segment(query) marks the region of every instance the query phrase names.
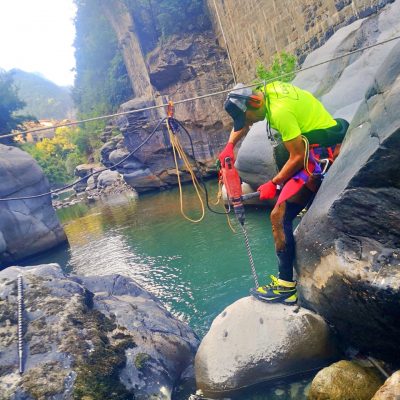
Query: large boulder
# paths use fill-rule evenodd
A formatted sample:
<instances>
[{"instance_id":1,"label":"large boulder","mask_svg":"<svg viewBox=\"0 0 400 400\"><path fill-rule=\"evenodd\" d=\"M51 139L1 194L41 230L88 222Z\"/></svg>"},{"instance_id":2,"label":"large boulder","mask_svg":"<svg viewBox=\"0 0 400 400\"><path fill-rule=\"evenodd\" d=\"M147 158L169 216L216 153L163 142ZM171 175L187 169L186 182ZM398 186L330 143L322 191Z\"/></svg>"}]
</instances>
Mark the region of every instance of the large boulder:
<instances>
[{"instance_id":1,"label":"large boulder","mask_svg":"<svg viewBox=\"0 0 400 400\"><path fill-rule=\"evenodd\" d=\"M398 171L400 148L400 79L400 42L386 58L381 69L376 74L374 82L369 88L352 122L340 155L327 175L312 205L299 226L296 237L297 245L297 270L302 300L302 304L315 310L335 325L344 339L365 351L372 351L378 358L399 360L400 350L398 343L400 332L399 308L400 286L400 179Z\"/></svg>"},{"instance_id":2,"label":"large boulder","mask_svg":"<svg viewBox=\"0 0 400 400\"><path fill-rule=\"evenodd\" d=\"M6 198L33 197L29 199L19 200L0 201L0 264L8 265L16 261L52 248L66 241L68 241L52 206L50 195L35 197L36 196L50 191L48 182L41 169L33 158L28 154L15 147L0 145L0 199Z\"/></svg>"},{"instance_id":3,"label":"large boulder","mask_svg":"<svg viewBox=\"0 0 400 400\"><path fill-rule=\"evenodd\" d=\"M374 396L371 400L396 400L400 398L400 371L397 371L391 375L385 382L383 386L376 392Z\"/></svg>"},{"instance_id":4,"label":"large boulder","mask_svg":"<svg viewBox=\"0 0 400 400\"><path fill-rule=\"evenodd\" d=\"M267 135L267 126L266 121L261 121L254 124L249 131L239 148L235 165L238 170L243 181L249 184L255 189L262 184L273 178L277 174L278 170L277 164L274 155L273 146Z\"/></svg>"},{"instance_id":5,"label":"large boulder","mask_svg":"<svg viewBox=\"0 0 400 400\"><path fill-rule=\"evenodd\" d=\"M320 368L324 366L338 356L334 345L331 340L328 326L321 317L308 310L294 306L288 306L281 304L266 304L251 297L247 297L239 300L224 310L213 322L209 331L202 341L195 358L195 370L197 387L207 395L216 395L227 394L258 383L289 376Z\"/></svg>"},{"instance_id":6,"label":"large boulder","mask_svg":"<svg viewBox=\"0 0 400 400\"><path fill-rule=\"evenodd\" d=\"M130 279L117 275L98 277L66 277L56 263L26 268L11 267L0 272L0 365L0 398L26 400L33 398L110 398L113 392L113 398L158 399L171 399L171 393L185 371L190 370L198 344L198 339L189 327L172 317L156 299ZM23 375L18 375L17 328L17 274L22 274L24 297L24 336Z\"/></svg>"},{"instance_id":7,"label":"large boulder","mask_svg":"<svg viewBox=\"0 0 400 400\"><path fill-rule=\"evenodd\" d=\"M383 382L383 378L372 368L366 368L354 362L343 360L321 370L313 379L308 397L309 400L369 400L376 392Z\"/></svg>"}]
</instances>

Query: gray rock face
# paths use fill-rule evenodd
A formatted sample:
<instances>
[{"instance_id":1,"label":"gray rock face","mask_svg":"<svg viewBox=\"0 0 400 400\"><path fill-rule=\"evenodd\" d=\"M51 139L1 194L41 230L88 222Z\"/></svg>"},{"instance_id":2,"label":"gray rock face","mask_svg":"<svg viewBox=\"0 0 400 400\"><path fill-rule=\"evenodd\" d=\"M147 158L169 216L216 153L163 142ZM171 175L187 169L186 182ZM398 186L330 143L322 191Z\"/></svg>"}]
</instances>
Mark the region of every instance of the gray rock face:
<instances>
[{"instance_id":1,"label":"gray rock face","mask_svg":"<svg viewBox=\"0 0 400 400\"><path fill-rule=\"evenodd\" d=\"M0 313L1 317L0 342L0 399L56 398L90 397L93 390L98 398L107 398L111 392L125 397L134 395L136 399L170 399L172 391L182 374L192 363L199 341L189 327L173 318L162 306L159 301L128 278L117 275L102 277L66 277L57 264L52 264L26 268L11 267L0 272ZM16 280L19 273L23 274L25 331L24 338L24 375L18 375L17 328L17 291Z\"/></svg>"},{"instance_id":2,"label":"gray rock face","mask_svg":"<svg viewBox=\"0 0 400 400\"><path fill-rule=\"evenodd\" d=\"M66 241L66 237L52 206L50 195L31 199L4 201L0 201L0 264L8 265L16 261L52 248ZM30 155L14 147L0 145L0 198L10 197L15 198L35 195L51 191L50 190L47 180L39 166Z\"/></svg>"},{"instance_id":3,"label":"gray rock face","mask_svg":"<svg viewBox=\"0 0 400 400\"><path fill-rule=\"evenodd\" d=\"M333 115L351 121L364 99L366 93L374 81L379 69L384 64L387 57L398 41L393 41L388 43L345 57L298 74L293 83L310 91L316 95ZM356 22L339 30L326 44L309 55L303 65L304 68L351 51L384 41L398 35L400 31L400 5L398 1L388 5L380 13Z\"/></svg>"},{"instance_id":4,"label":"gray rock face","mask_svg":"<svg viewBox=\"0 0 400 400\"><path fill-rule=\"evenodd\" d=\"M97 187L100 188L104 188L113 185L117 184L118 182L122 180L122 176L116 171L105 170L98 175Z\"/></svg>"},{"instance_id":5,"label":"gray rock face","mask_svg":"<svg viewBox=\"0 0 400 400\"><path fill-rule=\"evenodd\" d=\"M165 103L169 100L177 101L193 97L194 93L203 94L225 89L232 83L231 73L227 63L225 50L216 45L214 36L210 32L206 32L181 38L171 37L168 41L148 55L147 62L149 78L155 94L150 97L138 97L122 105L120 111L130 111ZM222 107L226 94L220 96L210 97L197 101L177 105L175 111L176 118L181 121L190 133L194 148L193 158L191 143L185 132L181 132L178 136L191 164L195 165L194 156L199 163L205 177L215 175L215 161L219 152L224 146L228 137L231 124L230 118ZM165 125L143 146L116 169L124 176L125 181L139 192L143 192L173 187L177 184L177 176L171 173L175 166L167 129ZM159 120L166 116L165 108L130 114L113 120L113 127L122 132L123 138L115 137L104 145L101 152L103 165L112 166L147 139ZM180 177L183 182L190 181L190 174L183 170ZM213 81L209 80L206 76L213 76ZM217 88L214 82L218 82Z\"/></svg>"},{"instance_id":6,"label":"gray rock face","mask_svg":"<svg viewBox=\"0 0 400 400\"><path fill-rule=\"evenodd\" d=\"M97 184L98 173L87 178L86 177L95 171L99 171L102 167L98 164L83 164L76 166L74 173L78 178L86 178L79 182L74 185L73 189L78 193L84 192L89 186L91 188Z\"/></svg>"},{"instance_id":7,"label":"gray rock face","mask_svg":"<svg viewBox=\"0 0 400 400\"><path fill-rule=\"evenodd\" d=\"M371 400L396 400L400 395L400 371L397 371L391 375L385 382L383 386L376 392L374 396Z\"/></svg>"},{"instance_id":8,"label":"gray rock face","mask_svg":"<svg viewBox=\"0 0 400 400\"><path fill-rule=\"evenodd\" d=\"M386 58L398 41L394 41L330 62L298 74L292 83L311 92L320 99L330 113L336 118L343 118L351 122L378 74L378 70L386 63ZM388 5L378 14L358 21L337 31L324 45L310 54L305 61L301 68L306 68L357 49L392 38L400 33L400 5L398 1ZM273 177L277 167L272 155L272 147L262 126L263 122L254 125L244 140L238 154L236 165L243 180L256 187Z\"/></svg>"},{"instance_id":9,"label":"gray rock face","mask_svg":"<svg viewBox=\"0 0 400 400\"><path fill-rule=\"evenodd\" d=\"M243 181L251 185L255 189L262 184L273 178L277 174L278 170L273 151L273 147L267 136L266 121L256 122L251 128L249 132L240 147L237 155L237 159L235 166L238 170Z\"/></svg>"},{"instance_id":10,"label":"gray rock face","mask_svg":"<svg viewBox=\"0 0 400 400\"><path fill-rule=\"evenodd\" d=\"M343 360L329 366L318 372L312 382L308 398L310 400L319 400L323 399L336 400L370 400L374 395L383 382L382 377L372 368L367 368L350 361Z\"/></svg>"},{"instance_id":11,"label":"gray rock face","mask_svg":"<svg viewBox=\"0 0 400 400\"><path fill-rule=\"evenodd\" d=\"M195 364L196 379L197 385L206 395L226 394L261 382L292 375L322 367L337 356L336 350L330 339L329 328L321 317L306 309L278 304L267 304L250 297L241 299L228 307L215 319L209 331L203 340L196 355Z\"/></svg>"},{"instance_id":12,"label":"gray rock face","mask_svg":"<svg viewBox=\"0 0 400 400\"><path fill-rule=\"evenodd\" d=\"M340 155L327 175L310 209L301 222L296 236L297 244L297 268L303 304L315 310L333 323L347 341L364 350L373 352L378 358L399 360L400 350L398 343L400 332L399 310L400 286L400 178L398 172L400 140L400 119L398 111L400 107L400 43L398 43L384 60L354 117Z\"/></svg>"}]
</instances>

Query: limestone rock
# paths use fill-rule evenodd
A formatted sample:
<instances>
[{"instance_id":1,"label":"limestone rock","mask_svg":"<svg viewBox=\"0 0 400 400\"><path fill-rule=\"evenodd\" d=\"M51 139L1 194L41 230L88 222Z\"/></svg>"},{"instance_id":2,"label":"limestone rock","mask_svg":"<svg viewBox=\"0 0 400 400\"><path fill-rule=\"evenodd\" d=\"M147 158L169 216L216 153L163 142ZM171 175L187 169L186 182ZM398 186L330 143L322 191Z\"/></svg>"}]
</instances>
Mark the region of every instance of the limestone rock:
<instances>
[{"instance_id":1,"label":"limestone rock","mask_svg":"<svg viewBox=\"0 0 400 400\"><path fill-rule=\"evenodd\" d=\"M323 369L313 379L308 397L309 400L370 400L383 381L381 377L372 369L363 367L354 362L342 360Z\"/></svg>"},{"instance_id":2,"label":"limestone rock","mask_svg":"<svg viewBox=\"0 0 400 400\"><path fill-rule=\"evenodd\" d=\"M323 367L337 357L337 353L333 344L330 339L329 328L322 318L308 310L294 306L286 306L282 304L266 304L251 297L247 297L239 300L223 311L214 321L209 331L202 341L195 358L195 369L197 386L207 395L217 395L227 394L258 383L299 373Z\"/></svg>"},{"instance_id":3,"label":"limestone rock","mask_svg":"<svg viewBox=\"0 0 400 400\"><path fill-rule=\"evenodd\" d=\"M273 147L267 136L267 126L265 120L254 124L251 128L245 139L239 148L235 165L239 172L242 179L247 183L256 188L274 177L278 171L277 164L274 158Z\"/></svg>"},{"instance_id":4,"label":"limestone rock","mask_svg":"<svg viewBox=\"0 0 400 400\"><path fill-rule=\"evenodd\" d=\"M298 74L293 83L314 93L334 116L346 119L351 122L359 107L364 101L365 96L375 79L379 75L378 70L384 65L391 50L397 45L397 40L345 57ZM400 5L398 1L386 6L382 12L361 20L341 29L333 35L325 45L311 53L303 64L303 69L307 67L348 52L386 40L398 35L400 30Z\"/></svg>"},{"instance_id":5,"label":"limestone rock","mask_svg":"<svg viewBox=\"0 0 400 400\"><path fill-rule=\"evenodd\" d=\"M50 249L67 241L66 237L52 206L50 195L30 199L5 201L0 202L0 264L8 265L24 258ZM15 147L0 145L0 198L11 197L15 198L36 195L49 192L50 188L48 182L39 166L31 156Z\"/></svg>"},{"instance_id":6,"label":"limestone rock","mask_svg":"<svg viewBox=\"0 0 400 400\"><path fill-rule=\"evenodd\" d=\"M383 68L391 51L398 41L393 41L386 44L307 70L298 74L292 83L311 92L320 99L330 113L336 118L344 118L351 122L360 106L364 101L375 79L380 73L379 69ZM381 13L358 21L337 31L325 44L310 54L303 64L303 69L353 50L394 37L400 32L400 3L396 2L386 6ZM245 138L239 150L236 165L243 180L256 187L272 178L277 173L277 164L272 153L272 145L267 136L264 122L260 122L253 125L249 133Z\"/></svg>"},{"instance_id":7,"label":"limestone rock","mask_svg":"<svg viewBox=\"0 0 400 400\"><path fill-rule=\"evenodd\" d=\"M113 185L117 184L118 182L122 180L122 176L116 171L105 170L99 174L97 182L97 187L100 188L104 188Z\"/></svg>"},{"instance_id":8,"label":"limestone rock","mask_svg":"<svg viewBox=\"0 0 400 400\"><path fill-rule=\"evenodd\" d=\"M170 98L176 101L193 97L194 93L200 94L215 91L215 81L221 90L232 82L232 76L226 58L226 52L215 43L215 39L210 31L181 37L172 36L164 43L149 54L146 60L148 77L152 84L151 89L159 91L153 96L139 96L121 105L120 111L132 111L164 103ZM103 165L110 167L134 150L138 148L136 152L116 168L124 177L126 182L140 192L169 188L177 185L177 178L167 172L175 168L171 146L165 126L160 127L153 136L149 138L158 121L166 115L164 109L159 109L133 113L128 116L115 118L111 125L123 133L123 138L113 138L103 146L101 152ZM215 161L219 152L225 145L231 125L230 118L223 109L222 105L225 95L205 98L200 101L179 104L176 109L176 115L191 135L191 141L185 132L181 131L178 135L191 164L195 165L194 157L202 169L204 177L215 175ZM183 182L189 181L191 175L185 174L181 177ZM136 77L132 77L134 85L138 83ZM144 146L138 147L146 140L148 140ZM213 76L213 80L208 79L207 76ZM191 142L192 140L194 151L193 155ZM139 58L144 56L135 54Z\"/></svg>"},{"instance_id":9,"label":"limestone rock","mask_svg":"<svg viewBox=\"0 0 400 400\"><path fill-rule=\"evenodd\" d=\"M398 171L400 140L400 119L398 111L400 107L400 44L398 43L384 61L381 69L377 71L374 82L369 88L353 120L339 156L325 178L313 204L300 223L296 236L297 246L297 269L302 303L315 310L335 325L342 337L352 345L381 359L398 361L400 354L398 339L400 332L400 321L398 317L398 302L400 295L400 216L400 179Z\"/></svg>"},{"instance_id":10,"label":"limestone rock","mask_svg":"<svg viewBox=\"0 0 400 400\"><path fill-rule=\"evenodd\" d=\"M376 392L374 396L371 400L398 400L400 397L400 371L397 371L391 375L385 382L383 386Z\"/></svg>"},{"instance_id":11,"label":"limestone rock","mask_svg":"<svg viewBox=\"0 0 400 400\"><path fill-rule=\"evenodd\" d=\"M199 340L190 328L170 315L155 297L144 290L130 279L117 275L98 277L66 277L56 263L32 267L10 267L0 272L0 378L1 398L12 400L27 400L32 398L90 398L94 394L99 398L108 398L111 392L123 398L134 395L138 399L148 399L155 395L157 399L170 399L174 386L179 380L181 375L192 363ZM19 273L23 274L24 302L25 306L24 319L25 328L24 341L24 375L18 375L17 328L17 293L16 280Z\"/></svg>"},{"instance_id":12,"label":"limestone rock","mask_svg":"<svg viewBox=\"0 0 400 400\"><path fill-rule=\"evenodd\" d=\"M97 171L101 169L101 165L92 163L90 164L81 164L75 167L74 175L82 179L82 180L77 183L72 187L78 193L84 192L88 188L88 184L91 188L97 181L98 174L92 176L88 178L85 178L92 173Z\"/></svg>"}]
</instances>

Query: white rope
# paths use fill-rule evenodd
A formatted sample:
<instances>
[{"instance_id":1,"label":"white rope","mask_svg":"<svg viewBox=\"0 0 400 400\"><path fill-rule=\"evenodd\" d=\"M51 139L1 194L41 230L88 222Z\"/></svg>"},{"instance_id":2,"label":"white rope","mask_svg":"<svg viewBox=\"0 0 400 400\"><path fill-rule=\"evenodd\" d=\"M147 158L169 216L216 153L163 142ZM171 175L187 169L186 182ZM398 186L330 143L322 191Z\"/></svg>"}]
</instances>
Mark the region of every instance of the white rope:
<instances>
[{"instance_id":1,"label":"white rope","mask_svg":"<svg viewBox=\"0 0 400 400\"><path fill-rule=\"evenodd\" d=\"M236 77L232 61L228 44L225 34L220 16L217 5L216 4L216 0L213 0L216 13L219 24L222 34L225 44L229 61L233 77L234 83L236 86L237 82Z\"/></svg>"}]
</instances>

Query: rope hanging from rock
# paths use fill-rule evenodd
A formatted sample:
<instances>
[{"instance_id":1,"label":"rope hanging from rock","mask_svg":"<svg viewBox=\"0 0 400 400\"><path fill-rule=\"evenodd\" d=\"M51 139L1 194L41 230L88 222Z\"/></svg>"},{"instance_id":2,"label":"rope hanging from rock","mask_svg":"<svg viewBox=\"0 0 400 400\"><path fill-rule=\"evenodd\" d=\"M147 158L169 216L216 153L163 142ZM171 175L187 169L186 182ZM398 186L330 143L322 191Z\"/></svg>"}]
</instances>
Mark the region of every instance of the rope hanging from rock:
<instances>
[{"instance_id":1,"label":"rope hanging from rock","mask_svg":"<svg viewBox=\"0 0 400 400\"><path fill-rule=\"evenodd\" d=\"M180 198L180 207L181 213L183 217L191 222L196 223L200 222L204 219L205 213L205 209L203 200L200 193L202 189L195 174L186 154L182 146L176 133L176 123L174 126L174 119L170 115L166 120L166 124L169 134L170 142L172 147L177 178L179 190ZM186 169L191 176L192 182L196 192L197 197L199 201L201 209L201 216L197 219L193 219L187 216L184 210L183 199L183 194L177 155L183 162ZM169 114L173 115L173 105L171 101L171 106L169 110Z\"/></svg>"}]
</instances>

